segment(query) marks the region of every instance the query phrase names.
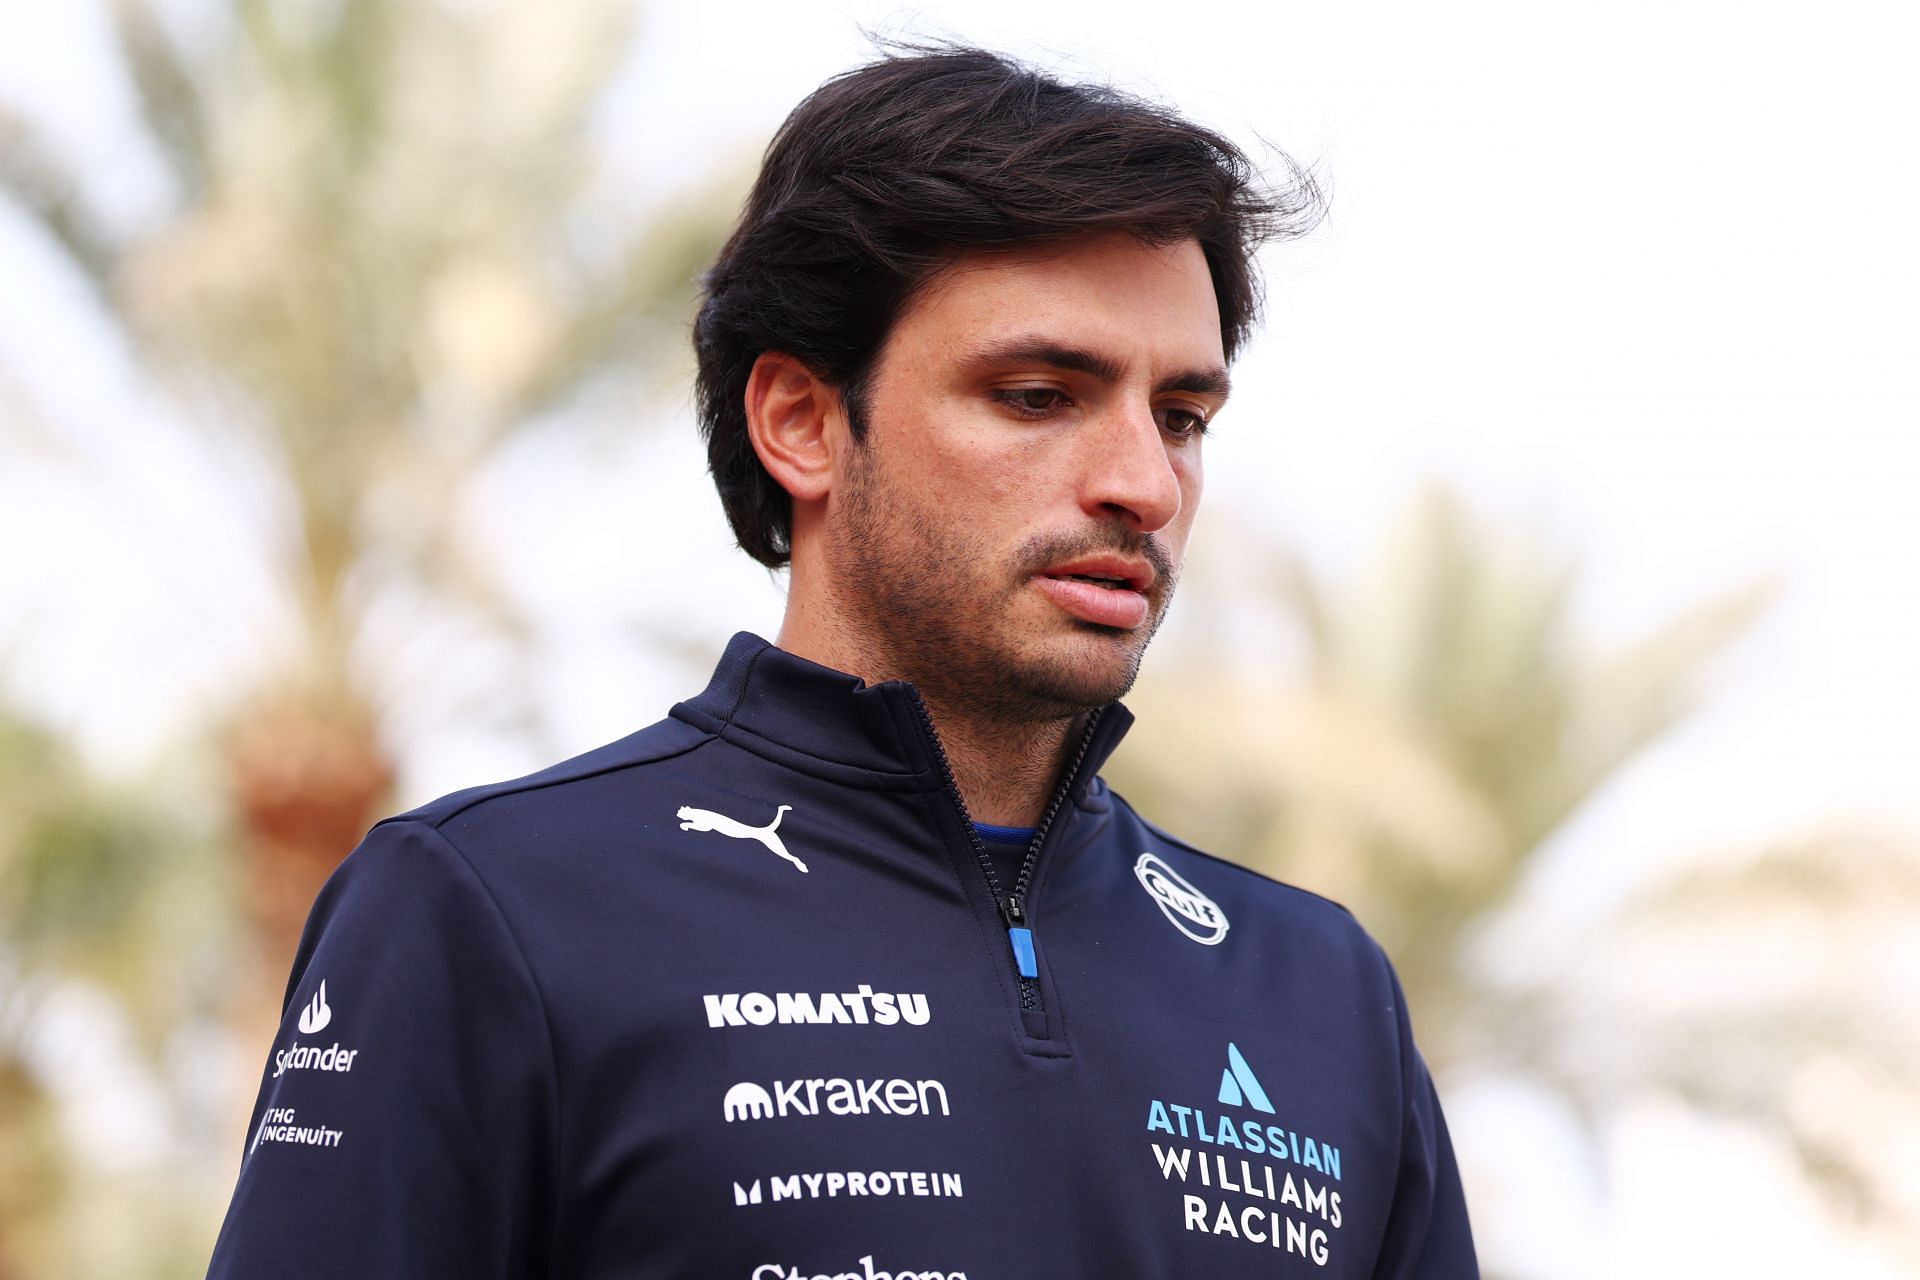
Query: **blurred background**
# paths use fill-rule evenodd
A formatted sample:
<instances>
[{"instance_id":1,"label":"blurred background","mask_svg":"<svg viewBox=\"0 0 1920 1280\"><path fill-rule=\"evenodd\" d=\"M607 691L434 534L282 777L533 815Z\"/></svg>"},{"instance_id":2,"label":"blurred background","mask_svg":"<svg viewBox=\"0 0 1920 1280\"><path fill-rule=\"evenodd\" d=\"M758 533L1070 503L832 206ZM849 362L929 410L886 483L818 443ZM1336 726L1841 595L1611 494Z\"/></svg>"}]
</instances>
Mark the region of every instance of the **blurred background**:
<instances>
[{"instance_id":1,"label":"blurred background","mask_svg":"<svg viewBox=\"0 0 1920 1280\"><path fill-rule=\"evenodd\" d=\"M695 286L781 116L820 80L871 55L870 34L965 38L1168 101L1252 148L1284 148L1329 187L1332 215L1313 236L1267 255L1268 317L1208 448L1212 483L1179 602L1131 701L1142 721L1108 775L1143 811L1206 846L1347 903L1394 954L1449 1112L1489 1277L1909 1276L1920 1272L1920 705L1920 248L1910 7L1734 4L1181 5L1169 12L1095 3L672 5L590 0L19 0L0 8L0 1278L201 1275L230 1190L298 928L317 885L372 820L459 786L520 773L632 731L698 686L732 630L777 630L782 584L732 548L692 425L687 325Z\"/></svg>"}]
</instances>

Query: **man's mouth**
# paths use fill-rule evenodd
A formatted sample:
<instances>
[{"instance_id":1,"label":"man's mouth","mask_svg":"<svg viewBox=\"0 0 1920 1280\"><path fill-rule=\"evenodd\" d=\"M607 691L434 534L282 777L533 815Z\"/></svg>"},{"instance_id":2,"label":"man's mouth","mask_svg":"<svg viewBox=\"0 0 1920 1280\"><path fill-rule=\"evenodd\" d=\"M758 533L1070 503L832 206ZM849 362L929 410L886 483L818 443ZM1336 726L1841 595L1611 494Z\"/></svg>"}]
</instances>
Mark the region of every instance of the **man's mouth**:
<instances>
[{"instance_id":1,"label":"man's mouth","mask_svg":"<svg viewBox=\"0 0 1920 1280\"><path fill-rule=\"evenodd\" d=\"M1104 552L1078 556L1055 564L1040 571L1040 576L1064 582L1083 582L1109 590L1123 590L1144 593L1152 586L1159 574L1151 562L1141 557L1112 552Z\"/></svg>"},{"instance_id":2,"label":"man's mouth","mask_svg":"<svg viewBox=\"0 0 1920 1280\"><path fill-rule=\"evenodd\" d=\"M1150 615L1148 591L1156 575L1151 565L1137 565L1128 558L1117 556L1084 557L1077 565L1072 562L1036 574L1032 580L1057 607L1079 622L1129 632L1145 625Z\"/></svg>"}]
</instances>

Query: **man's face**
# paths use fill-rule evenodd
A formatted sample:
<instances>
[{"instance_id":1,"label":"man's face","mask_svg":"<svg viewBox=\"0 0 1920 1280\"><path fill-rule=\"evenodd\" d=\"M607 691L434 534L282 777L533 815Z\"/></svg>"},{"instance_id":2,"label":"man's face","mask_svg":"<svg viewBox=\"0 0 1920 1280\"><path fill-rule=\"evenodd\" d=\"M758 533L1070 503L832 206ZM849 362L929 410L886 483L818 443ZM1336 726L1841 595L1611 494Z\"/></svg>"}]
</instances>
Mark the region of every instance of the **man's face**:
<instances>
[{"instance_id":1,"label":"man's face","mask_svg":"<svg viewBox=\"0 0 1920 1280\"><path fill-rule=\"evenodd\" d=\"M1158 247L1115 236L1011 254L968 256L938 277L905 308L883 347L865 396L866 435L829 500L827 552L836 601L887 676L910 679L947 710L1013 721L1060 717L1110 702L1128 690L1171 596L1202 488L1201 427L1225 403L1226 375L1215 294L1197 242Z\"/></svg>"}]
</instances>

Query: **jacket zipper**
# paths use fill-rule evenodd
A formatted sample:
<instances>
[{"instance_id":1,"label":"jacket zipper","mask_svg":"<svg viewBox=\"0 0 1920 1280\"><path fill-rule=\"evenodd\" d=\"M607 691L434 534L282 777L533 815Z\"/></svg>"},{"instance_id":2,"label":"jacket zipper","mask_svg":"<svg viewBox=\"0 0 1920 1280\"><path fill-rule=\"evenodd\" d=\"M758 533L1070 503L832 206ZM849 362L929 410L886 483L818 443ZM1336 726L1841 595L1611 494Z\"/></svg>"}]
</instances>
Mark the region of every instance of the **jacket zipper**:
<instances>
[{"instance_id":1,"label":"jacket zipper","mask_svg":"<svg viewBox=\"0 0 1920 1280\"><path fill-rule=\"evenodd\" d=\"M1007 932L1023 1011L1040 1009L1037 962L1027 904L1027 899L1038 856L1063 802L1075 786L1104 710L1090 713L1074 755L1069 762L1028 847L1012 891L1004 894L990 856L971 818L925 701L916 696L913 700L942 775L949 798L955 806L988 889Z\"/></svg>"}]
</instances>

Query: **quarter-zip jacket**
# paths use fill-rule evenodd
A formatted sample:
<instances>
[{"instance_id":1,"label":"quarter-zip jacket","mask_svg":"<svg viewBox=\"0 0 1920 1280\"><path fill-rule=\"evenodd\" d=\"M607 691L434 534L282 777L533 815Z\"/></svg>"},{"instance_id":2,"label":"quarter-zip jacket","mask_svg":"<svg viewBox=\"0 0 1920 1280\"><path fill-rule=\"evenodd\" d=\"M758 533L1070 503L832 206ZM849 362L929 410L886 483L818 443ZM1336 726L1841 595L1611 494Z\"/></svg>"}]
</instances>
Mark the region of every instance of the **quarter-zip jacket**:
<instances>
[{"instance_id":1,"label":"quarter-zip jacket","mask_svg":"<svg viewBox=\"0 0 1920 1280\"><path fill-rule=\"evenodd\" d=\"M927 1277L1470 1277L1478 1273L1445 1124L1391 968L1378 947L1340 906L1201 853L1142 820L1097 775L1132 718L1117 704L1094 717L1013 885L1000 884L966 814L923 703L907 683L865 684L740 634L703 692L633 736L522 780L456 793L376 826L322 890L300 945L211 1276L801 1280Z\"/></svg>"}]
</instances>

